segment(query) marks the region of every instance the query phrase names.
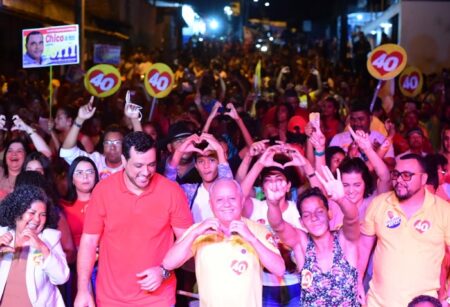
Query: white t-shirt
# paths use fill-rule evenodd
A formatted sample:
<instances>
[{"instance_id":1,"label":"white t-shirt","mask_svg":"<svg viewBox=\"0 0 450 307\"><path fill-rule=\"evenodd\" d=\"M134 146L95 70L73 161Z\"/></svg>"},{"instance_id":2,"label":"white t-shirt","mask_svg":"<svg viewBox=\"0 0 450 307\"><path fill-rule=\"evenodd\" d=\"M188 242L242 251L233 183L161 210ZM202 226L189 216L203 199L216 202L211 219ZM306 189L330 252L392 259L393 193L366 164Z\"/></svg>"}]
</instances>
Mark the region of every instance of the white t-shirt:
<instances>
[{"instance_id":1,"label":"white t-shirt","mask_svg":"<svg viewBox=\"0 0 450 307\"><path fill-rule=\"evenodd\" d=\"M80 148L76 146L70 149L60 148L60 157L62 158L70 165L77 157L82 156L88 157L92 159L98 170L100 180L107 178L110 175L123 169L123 164L116 168L112 168L108 167L106 163L105 156L98 152L88 153L80 149Z\"/></svg>"},{"instance_id":2,"label":"white t-shirt","mask_svg":"<svg viewBox=\"0 0 450 307\"><path fill-rule=\"evenodd\" d=\"M191 210L194 222L194 223L198 223L203 221L208 218L214 217L214 215L211 209L211 207L209 203L209 194L208 192L202 183L198 188L196 196L193 202Z\"/></svg>"},{"instance_id":3,"label":"white t-shirt","mask_svg":"<svg viewBox=\"0 0 450 307\"><path fill-rule=\"evenodd\" d=\"M274 235L275 242L278 244L280 240L275 234L275 233L271 228L267 218L268 205L267 205L266 201L262 201L252 198L253 206L253 210L251 216L248 218L266 226L268 230L272 232ZM296 284L300 282L298 273L294 274L284 274L282 278L276 276L267 272L263 271L263 286L286 286ZM297 209L296 204L292 201L288 201L288 206L286 210L282 212L282 216L284 220L292 225L297 228L301 228L300 221L300 215Z\"/></svg>"}]
</instances>

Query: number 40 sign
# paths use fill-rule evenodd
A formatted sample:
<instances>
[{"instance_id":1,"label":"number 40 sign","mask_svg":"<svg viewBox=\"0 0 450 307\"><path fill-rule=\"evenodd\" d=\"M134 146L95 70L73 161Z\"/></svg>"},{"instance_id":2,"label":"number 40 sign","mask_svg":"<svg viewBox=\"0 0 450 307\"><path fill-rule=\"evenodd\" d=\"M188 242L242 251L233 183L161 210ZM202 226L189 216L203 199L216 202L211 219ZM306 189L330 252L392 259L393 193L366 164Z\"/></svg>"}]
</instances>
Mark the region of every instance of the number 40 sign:
<instances>
[{"instance_id":1,"label":"number 40 sign","mask_svg":"<svg viewBox=\"0 0 450 307\"><path fill-rule=\"evenodd\" d=\"M399 81L399 87L402 94L407 97L414 97L421 93L422 88L423 84L423 76L420 70L413 66L408 66L402 73L399 78L398 83Z\"/></svg>"},{"instance_id":2,"label":"number 40 sign","mask_svg":"<svg viewBox=\"0 0 450 307\"><path fill-rule=\"evenodd\" d=\"M407 55L405 50L401 46L394 44L385 44L378 47L371 52L367 60L367 67L370 74L375 78L381 80L388 80L394 78L405 68L407 61Z\"/></svg>"},{"instance_id":3,"label":"number 40 sign","mask_svg":"<svg viewBox=\"0 0 450 307\"><path fill-rule=\"evenodd\" d=\"M144 82L145 87L147 91L152 97L157 98L162 98L168 95L172 89L173 84L174 80L174 75L170 67L163 63L155 63L150 67L145 75Z\"/></svg>"},{"instance_id":4,"label":"number 40 sign","mask_svg":"<svg viewBox=\"0 0 450 307\"><path fill-rule=\"evenodd\" d=\"M85 75L84 82L85 87L90 94L94 96L102 98L107 97L112 95L120 88L121 84L121 76L118 70L114 66L105 64L101 64L92 67Z\"/></svg>"}]
</instances>

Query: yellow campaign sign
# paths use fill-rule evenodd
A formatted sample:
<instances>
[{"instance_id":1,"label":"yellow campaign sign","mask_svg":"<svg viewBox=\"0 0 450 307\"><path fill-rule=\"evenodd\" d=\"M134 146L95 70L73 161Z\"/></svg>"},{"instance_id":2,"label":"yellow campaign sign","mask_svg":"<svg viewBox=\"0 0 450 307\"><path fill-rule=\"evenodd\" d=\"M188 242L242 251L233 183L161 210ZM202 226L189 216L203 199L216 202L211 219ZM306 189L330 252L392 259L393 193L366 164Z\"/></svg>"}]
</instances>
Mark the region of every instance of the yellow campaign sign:
<instances>
[{"instance_id":1,"label":"yellow campaign sign","mask_svg":"<svg viewBox=\"0 0 450 307\"><path fill-rule=\"evenodd\" d=\"M91 95L102 98L110 96L114 94L120 88L121 84L121 76L118 70L114 66L106 64L100 64L90 68L86 74L85 73L84 84L86 89Z\"/></svg>"},{"instance_id":2,"label":"yellow campaign sign","mask_svg":"<svg viewBox=\"0 0 450 307\"><path fill-rule=\"evenodd\" d=\"M405 68L407 61L407 55L405 50L401 46L394 44L384 44L374 49L369 55L367 61L367 67L370 74L375 78L381 80L388 80L394 78Z\"/></svg>"},{"instance_id":3,"label":"yellow campaign sign","mask_svg":"<svg viewBox=\"0 0 450 307\"><path fill-rule=\"evenodd\" d=\"M152 97L158 98L162 98L167 96L171 91L173 86L174 80L174 75L172 69L167 65L163 63L155 63L149 67L144 79L144 84L147 91Z\"/></svg>"},{"instance_id":4,"label":"yellow campaign sign","mask_svg":"<svg viewBox=\"0 0 450 307\"><path fill-rule=\"evenodd\" d=\"M423 76L420 70L416 67L412 66L408 66L401 74L399 78L399 87L402 94L407 97L414 97L421 93L423 84Z\"/></svg>"}]
</instances>

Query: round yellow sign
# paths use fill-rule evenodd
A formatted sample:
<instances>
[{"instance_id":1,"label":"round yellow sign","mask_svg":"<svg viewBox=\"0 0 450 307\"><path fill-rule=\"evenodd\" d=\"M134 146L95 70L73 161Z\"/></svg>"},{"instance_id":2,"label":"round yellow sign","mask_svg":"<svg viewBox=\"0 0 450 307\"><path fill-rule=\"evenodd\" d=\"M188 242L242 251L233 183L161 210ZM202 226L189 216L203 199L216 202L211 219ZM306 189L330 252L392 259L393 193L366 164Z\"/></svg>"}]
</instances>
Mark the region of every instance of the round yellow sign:
<instances>
[{"instance_id":1,"label":"round yellow sign","mask_svg":"<svg viewBox=\"0 0 450 307\"><path fill-rule=\"evenodd\" d=\"M405 68L407 61L407 55L405 50L401 46L394 44L384 44L374 49L369 55L367 61L367 67L370 74L375 78L381 80L388 80L394 78Z\"/></svg>"},{"instance_id":2,"label":"round yellow sign","mask_svg":"<svg viewBox=\"0 0 450 307\"><path fill-rule=\"evenodd\" d=\"M85 73L84 84L86 89L91 95L102 98L110 96L114 94L120 88L121 84L121 76L118 70L114 66L106 64L100 64L90 68L86 74Z\"/></svg>"},{"instance_id":3,"label":"round yellow sign","mask_svg":"<svg viewBox=\"0 0 450 307\"><path fill-rule=\"evenodd\" d=\"M420 70L416 67L412 66L408 66L401 74L398 81L400 90L403 95L407 97L414 97L421 93L423 84L423 76Z\"/></svg>"},{"instance_id":4,"label":"round yellow sign","mask_svg":"<svg viewBox=\"0 0 450 307\"><path fill-rule=\"evenodd\" d=\"M163 63L156 63L149 67L149 68L145 75L144 82L145 87L148 93L153 97L158 98L162 98L167 96L171 92L173 85L174 80L174 76L173 72L169 66Z\"/></svg>"}]
</instances>

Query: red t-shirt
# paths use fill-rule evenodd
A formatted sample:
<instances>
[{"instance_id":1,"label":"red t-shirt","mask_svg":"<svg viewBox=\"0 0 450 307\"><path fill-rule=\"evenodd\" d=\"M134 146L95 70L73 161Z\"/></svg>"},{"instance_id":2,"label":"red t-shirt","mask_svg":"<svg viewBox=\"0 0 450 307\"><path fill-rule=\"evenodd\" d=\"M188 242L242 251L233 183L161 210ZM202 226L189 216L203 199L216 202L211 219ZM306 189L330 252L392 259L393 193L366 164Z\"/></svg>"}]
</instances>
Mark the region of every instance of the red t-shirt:
<instances>
[{"instance_id":1,"label":"red t-shirt","mask_svg":"<svg viewBox=\"0 0 450 307\"><path fill-rule=\"evenodd\" d=\"M79 247L81 237L83 230L83 225L85 217L85 213L88 201L83 201L77 200L72 204L66 201L61 200L62 207L71 231L72 238L74 243L77 248Z\"/></svg>"},{"instance_id":2,"label":"red t-shirt","mask_svg":"<svg viewBox=\"0 0 450 307\"><path fill-rule=\"evenodd\" d=\"M101 181L94 189L86 214L83 232L90 234L101 234L99 254L99 267L97 281L97 306L169 306L175 304L176 281L174 276L163 282L155 292L141 291L136 274L141 272L151 267L160 265L166 253L173 244L174 238L172 227L181 228L188 228L192 223L192 218L185 195L177 183L173 182L158 174L154 174L146 191L138 196L130 192L126 187L124 181L124 171L120 171Z\"/></svg>"}]
</instances>

